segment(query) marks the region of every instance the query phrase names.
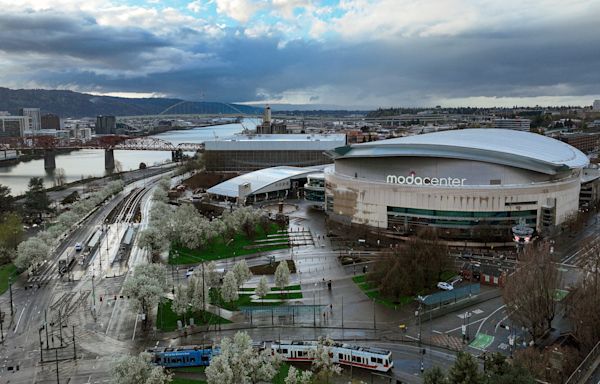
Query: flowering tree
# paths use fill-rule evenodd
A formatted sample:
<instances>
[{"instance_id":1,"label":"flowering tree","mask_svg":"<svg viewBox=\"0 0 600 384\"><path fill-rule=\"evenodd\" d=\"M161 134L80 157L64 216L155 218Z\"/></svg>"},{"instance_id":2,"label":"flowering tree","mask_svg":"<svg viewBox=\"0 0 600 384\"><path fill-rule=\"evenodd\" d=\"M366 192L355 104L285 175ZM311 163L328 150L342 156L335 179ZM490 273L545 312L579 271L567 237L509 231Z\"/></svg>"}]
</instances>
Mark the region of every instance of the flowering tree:
<instances>
[{"instance_id":1,"label":"flowering tree","mask_svg":"<svg viewBox=\"0 0 600 384\"><path fill-rule=\"evenodd\" d=\"M144 352L135 356L127 356L120 359L113 365L112 372L113 383L118 384L138 384L142 383L147 384L165 384L171 382L172 378L172 375L165 371L162 367L151 364L151 354Z\"/></svg>"},{"instance_id":2,"label":"flowering tree","mask_svg":"<svg viewBox=\"0 0 600 384\"><path fill-rule=\"evenodd\" d=\"M184 317L185 321L185 315L189 308L189 297L188 288L183 285L178 285L175 290L174 297L171 308L177 314Z\"/></svg>"},{"instance_id":3,"label":"flowering tree","mask_svg":"<svg viewBox=\"0 0 600 384\"><path fill-rule=\"evenodd\" d=\"M17 248L17 256L14 263L19 269L26 269L33 265L40 263L48 257L50 249L44 241L36 237L32 237L19 244Z\"/></svg>"},{"instance_id":4,"label":"flowering tree","mask_svg":"<svg viewBox=\"0 0 600 384\"><path fill-rule=\"evenodd\" d=\"M260 298L262 299L269 293L269 289L266 277L262 276L255 290L255 294Z\"/></svg>"},{"instance_id":5,"label":"flowering tree","mask_svg":"<svg viewBox=\"0 0 600 384\"><path fill-rule=\"evenodd\" d=\"M279 263L274 275L275 281L276 286L282 291L289 283L290 277L290 271L288 266L287 261L284 260Z\"/></svg>"},{"instance_id":6,"label":"flowering tree","mask_svg":"<svg viewBox=\"0 0 600 384\"><path fill-rule=\"evenodd\" d=\"M188 301L194 311L202 310L206 310L205 306L207 301L209 300L209 289L208 285L204 282L202 274L198 274L191 277L189 281L188 290Z\"/></svg>"},{"instance_id":7,"label":"flowering tree","mask_svg":"<svg viewBox=\"0 0 600 384\"><path fill-rule=\"evenodd\" d=\"M297 370L294 366L290 366L287 376L284 380L285 384L307 384L311 383L313 374L311 371L307 371Z\"/></svg>"},{"instance_id":8,"label":"flowering tree","mask_svg":"<svg viewBox=\"0 0 600 384\"><path fill-rule=\"evenodd\" d=\"M281 357L277 354L272 356L267 350L260 352L252 347L252 341L248 334L244 332L237 332L231 340L228 336L222 339L221 346L221 352L218 356L211 358L211 364L205 370L208 384L230 384L270 382L276 374L281 361Z\"/></svg>"},{"instance_id":9,"label":"flowering tree","mask_svg":"<svg viewBox=\"0 0 600 384\"><path fill-rule=\"evenodd\" d=\"M241 286L251 278L252 274L245 260L243 259L242 259L235 264L233 268L233 273L235 274L236 280L238 284L238 287Z\"/></svg>"},{"instance_id":10,"label":"flowering tree","mask_svg":"<svg viewBox=\"0 0 600 384\"><path fill-rule=\"evenodd\" d=\"M334 375L339 375L342 370L340 366L334 363L331 351L332 351L333 340L329 338L324 338L320 337L318 340L316 349L309 350L309 357L313 358L312 366L317 375L328 383L330 378Z\"/></svg>"},{"instance_id":11,"label":"flowering tree","mask_svg":"<svg viewBox=\"0 0 600 384\"><path fill-rule=\"evenodd\" d=\"M167 273L165 267L159 264L148 264L137 267L133 276L126 281L123 287L123 291L126 296L129 296L131 308L136 312L140 311L148 317L149 311L157 305L163 294L168 290L167 279Z\"/></svg>"},{"instance_id":12,"label":"flowering tree","mask_svg":"<svg viewBox=\"0 0 600 384\"><path fill-rule=\"evenodd\" d=\"M232 271L228 271L225 275L223 281L223 285L221 288L221 295L222 299L226 302L233 302L239 298L238 291L238 284L235 276Z\"/></svg>"}]
</instances>

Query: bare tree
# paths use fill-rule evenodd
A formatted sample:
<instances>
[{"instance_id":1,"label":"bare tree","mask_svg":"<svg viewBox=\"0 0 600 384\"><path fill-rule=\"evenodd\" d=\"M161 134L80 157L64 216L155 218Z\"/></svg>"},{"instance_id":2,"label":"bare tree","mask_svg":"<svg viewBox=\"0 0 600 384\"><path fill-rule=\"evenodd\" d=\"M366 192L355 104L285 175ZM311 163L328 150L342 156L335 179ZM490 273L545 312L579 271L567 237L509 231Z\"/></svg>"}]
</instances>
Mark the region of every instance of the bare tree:
<instances>
[{"instance_id":1,"label":"bare tree","mask_svg":"<svg viewBox=\"0 0 600 384\"><path fill-rule=\"evenodd\" d=\"M503 291L503 299L508 308L512 320L517 324L526 328L535 342L551 328L551 323L555 316L557 303L555 297L560 275L554 263L547 242L537 245L529 245L524 251L518 269L509 277Z\"/></svg>"},{"instance_id":2,"label":"bare tree","mask_svg":"<svg viewBox=\"0 0 600 384\"><path fill-rule=\"evenodd\" d=\"M582 352L586 353L594 347L600 340L600 303L600 255L599 250L595 247L590 247L584 251L585 256L581 261L583 275L576 285L574 290L567 299L568 313L572 323L575 335L580 342L582 347Z\"/></svg>"}]
</instances>

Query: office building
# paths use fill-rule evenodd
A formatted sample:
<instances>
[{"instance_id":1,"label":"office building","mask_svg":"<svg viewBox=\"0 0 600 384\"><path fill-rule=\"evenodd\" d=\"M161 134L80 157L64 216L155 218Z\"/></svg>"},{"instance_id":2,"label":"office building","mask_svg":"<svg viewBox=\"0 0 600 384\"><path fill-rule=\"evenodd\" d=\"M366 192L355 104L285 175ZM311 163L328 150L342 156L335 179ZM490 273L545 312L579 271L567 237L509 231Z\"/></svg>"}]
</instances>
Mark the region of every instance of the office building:
<instances>
[{"instance_id":1,"label":"office building","mask_svg":"<svg viewBox=\"0 0 600 384\"><path fill-rule=\"evenodd\" d=\"M513 119L495 119L493 127L499 129L506 129L526 131L530 131L530 125L531 121L528 119L515 118Z\"/></svg>"},{"instance_id":2,"label":"office building","mask_svg":"<svg viewBox=\"0 0 600 384\"><path fill-rule=\"evenodd\" d=\"M97 116L95 130L95 134L116 134L116 120L115 116L105 116L99 115L101 116Z\"/></svg>"},{"instance_id":3,"label":"office building","mask_svg":"<svg viewBox=\"0 0 600 384\"><path fill-rule=\"evenodd\" d=\"M30 124L27 130L34 131L39 131L41 128L41 113L39 108L23 108L19 111L21 116L26 116L30 117L29 124Z\"/></svg>"},{"instance_id":4,"label":"office building","mask_svg":"<svg viewBox=\"0 0 600 384\"><path fill-rule=\"evenodd\" d=\"M48 129L59 130L61 129L61 125L60 118L58 115L52 114L44 114L41 118L41 128L44 129Z\"/></svg>"},{"instance_id":5,"label":"office building","mask_svg":"<svg viewBox=\"0 0 600 384\"><path fill-rule=\"evenodd\" d=\"M30 121L32 119L28 116L0 116L0 137L23 137L26 130L28 130L31 124Z\"/></svg>"},{"instance_id":6,"label":"office building","mask_svg":"<svg viewBox=\"0 0 600 384\"><path fill-rule=\"evenodd\" d=\"M600 100L594 100L593 105L593 111L598 112L600 112Z\"/></svg>"}]
</instances>

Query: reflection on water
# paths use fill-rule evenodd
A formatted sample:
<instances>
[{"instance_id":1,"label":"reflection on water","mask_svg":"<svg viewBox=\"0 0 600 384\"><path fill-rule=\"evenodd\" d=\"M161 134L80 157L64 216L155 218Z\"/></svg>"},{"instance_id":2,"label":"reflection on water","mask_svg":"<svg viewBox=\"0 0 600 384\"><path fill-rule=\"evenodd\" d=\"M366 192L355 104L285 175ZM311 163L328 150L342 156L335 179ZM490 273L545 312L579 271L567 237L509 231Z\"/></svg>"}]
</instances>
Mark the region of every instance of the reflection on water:
<instances>
[{"instance_id":1,"label":"reflection on water","mask_svg":"<svg viewBox=\"0 0 600 384\"><path fill-rule=\"evenodd\" d=\"M56 168L64 170L65 182L70 182L89 177L105 176L107 172L104 168L104 150L83 149L66 154L56 155ZM27 189L27 185L31 177L43 177L45 186L50 187L54 185L55 179L55 172L45 171L43 158L26 162L0 167L0 184L10 186L13 195L24 193ZM228 124L224 125L199 128L188 130L167 132L153 136L170 142L174 144L202 142L206 140L230 136L243 130L243 126L239 124ZM123 171L138 169L141 162L145 162L149 166L171 160L171 153L167 151L127 151L115 150L114 154L117 169ZM249 120L243 124L248 128L257 123Z\"/></svg>"}]
</instances>

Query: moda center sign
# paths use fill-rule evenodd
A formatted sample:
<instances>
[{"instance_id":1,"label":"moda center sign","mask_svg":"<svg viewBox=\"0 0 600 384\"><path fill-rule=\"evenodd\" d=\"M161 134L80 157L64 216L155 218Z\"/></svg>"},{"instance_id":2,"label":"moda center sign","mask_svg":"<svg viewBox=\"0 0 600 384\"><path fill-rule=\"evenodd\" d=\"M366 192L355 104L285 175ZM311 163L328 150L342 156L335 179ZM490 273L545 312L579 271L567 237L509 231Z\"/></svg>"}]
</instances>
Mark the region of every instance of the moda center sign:
<instances>
[{"instance_id":1,"label":"moda center sign","mask_svg":"<svg viewBox=\"0 0 600 384\"><path fill-rule=\"evenodd\" d=\"M412 172L407 176L386 175L386 183L394 184L409 185L416 185L420 186L424 185L453 187L457 187L464 186L464 184L467 179L463 178L445 177L446 178L432 177L424 177L416 176L415 172Z\"/></svg>"}]
</instances>

